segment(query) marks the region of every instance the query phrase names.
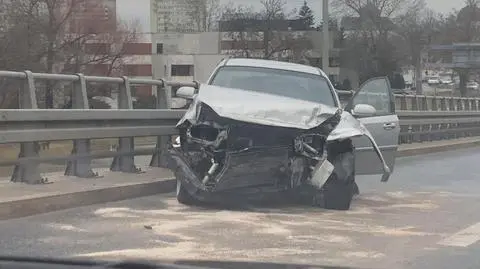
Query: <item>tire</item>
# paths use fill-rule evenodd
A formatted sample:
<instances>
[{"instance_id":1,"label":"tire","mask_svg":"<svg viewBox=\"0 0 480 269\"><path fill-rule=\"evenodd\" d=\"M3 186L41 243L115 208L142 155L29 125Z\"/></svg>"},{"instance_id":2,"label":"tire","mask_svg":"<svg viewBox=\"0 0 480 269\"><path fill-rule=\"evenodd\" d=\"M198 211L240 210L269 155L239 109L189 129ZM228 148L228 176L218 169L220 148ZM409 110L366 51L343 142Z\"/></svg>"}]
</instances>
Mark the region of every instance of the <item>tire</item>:
<instances>
[{"instance_id":1,"label":"tire","mask_svg":"<svg viewBox=\"0 0 480 269\"><path fill-rule=\"evenodd\" d=\"M349 210L353 197L358 191L358 187L355 182L354 156L352 152L346 152L336 156L332 163L334 164L334 171L321 190L317 191L313 199L313 203L326 209L335 210Z\"/></svg>"},{"instance_id":2,"label":"tire","mask_svg":"<svg viewBox=\"0 0 480 269\"><path fill-rule=\"evenodd\" d=\"M185 205L195 205L197 202L195 198L185 189L182 183L182 178L183 174L182 172L177 170L176 177L177 178L176 183L176 197L178 202Z\"/></svg>"},{"instance_id":3,"label":"tire","mask_svg":"<svg viewBox=\"0 0 480 269\"><path fill-rule=\"evenodd\" d=\"M359 188L356 182L354 181L353 193L354 197L355 195L359 195L360 193Z\"/></svg>"},{"instance_id":4,"label":"tire","mask_svg":"<svg viewBox=\"0 0 480 269\"><path fill-rule=\"evenodd\" d=\"M323 206L325 209L336 210L349 210L354 194L354 182L349 180L346 181L341 179L338 179L334 173L333 175L325 185L323 191L322 190Z\"/></svg>"}]
</instances>

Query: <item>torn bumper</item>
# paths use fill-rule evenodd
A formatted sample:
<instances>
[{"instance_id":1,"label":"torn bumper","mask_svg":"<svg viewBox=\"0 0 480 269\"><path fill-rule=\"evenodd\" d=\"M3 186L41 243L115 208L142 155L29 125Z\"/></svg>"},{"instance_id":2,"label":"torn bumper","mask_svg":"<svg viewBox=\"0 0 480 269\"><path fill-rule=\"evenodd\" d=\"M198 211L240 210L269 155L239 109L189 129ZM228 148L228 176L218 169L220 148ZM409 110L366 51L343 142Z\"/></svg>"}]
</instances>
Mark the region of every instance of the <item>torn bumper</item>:
<instances>
[{"instance_id":1,"label":"torn bumper","mask_svg":"<svg viewBox=\"0 0 480 269\"><path fill-rule=\"evenodd\" d=\"M237 197L243 200L247 199L264 198L265 193L270 192L275 193L280 190L279 183L287 178L287 174L286 169L281 168L288 166L288 150L283 148L264 151L254 151L234 153L228 155L226 162L221 169L212 180L216 184L205 184L204 177L200 176L183 152L179 149L172 148L169 150L170 160L170 168L175 169L177 180L181 180L183 186L188 193L200 201L207 202L225 202L227 197L232 202Z\"/></svg>"}]
</instances>

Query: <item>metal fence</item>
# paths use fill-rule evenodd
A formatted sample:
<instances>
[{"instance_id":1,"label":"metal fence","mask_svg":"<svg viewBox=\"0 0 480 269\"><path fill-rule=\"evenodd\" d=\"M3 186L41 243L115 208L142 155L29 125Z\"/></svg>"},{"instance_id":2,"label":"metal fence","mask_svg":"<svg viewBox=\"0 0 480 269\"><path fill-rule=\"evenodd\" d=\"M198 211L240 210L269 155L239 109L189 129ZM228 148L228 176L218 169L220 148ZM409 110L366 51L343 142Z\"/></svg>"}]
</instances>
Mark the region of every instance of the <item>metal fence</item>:
<instances>
[{"instance_id":1,"label":"metal fence","mask_svg":"<svg viewBox=\"0 0 480 269\"><path fill-rule=\"evenodd\" d=\"M0 166L15 166L10 179L15 182L24 182L34 184L44 182L38 168L40 163L60 161L66 163L65 175L87 178L98 176L92 171L92 159L114 158L109 169L115 171L138 174L139 170L135 165L133 156L144 155L151 155L150 165L156 167L165 167L165 159L161 156L173 134L178 134L174 126L185 110L171 110L171 92L168 87L181 86L190 86L198 88L198 82L185 83L148 79L136 79L125 77L103 77L76 75L45 74L41 73L0 71L0 78L18 79L23 85L19 91L20 109L0 109L0 144L20 144L20 153L17 159L0 162ZM480 99L466 98L396 95L396 105L401 125L400 143L420 142L480 135ZM72 82L72 109L38 109L35 84L43 80ZM87 93L88 83L107 83L119 87L118 110L90 109ZM154 109L134 109L131 88L135 85L149 85L156 88L157 101ZM63 141L71 139L73 146L70 156L39 157L39 141ZM112 138L118 139L118 146L115 151L91 152L91 139ZM134 137L156 137L156 143L152 143L149 147L135 148Z\"/></svg>"},{"instance_id":2,"label":"metal fence","mask_svg":"<svg viewBox=\"0 0 480 269\"><path fill-rule=\"evenodd\" d=\"M400 143L424 142L437 140L452 139L480 135L480 98L452 97L413 95L395 95L395 100L397 112L400 119L401 128Z\"/></svg>"},{"instance_id":3,"label":"metal fence","mask_svg":"<svg viewBox=\"0 0 480 269\"><path fill-rule=\"evenodd\" d=\"M0 109L0 144L13 143L20 143L20 151L19 158L14 161L3 161L0 166L15 165L11 180L15 182L40 183L45 182L38 170L39 163L63 160L67 162L66 175L88 178L98 176L91 168L91 159L114 157L110 170L132 173L140 172L134 162L134 155L144 154L152 154L151 166L162 166L161 153L169 141L169 136L176 133L174 126L184 111L170 110L171 103L171 92L168 87L183 86L199 87L197 82L185 83L148 79L136 79L125 77L100 77L94 76L33 73L29 71L21 72L0 71L0 78L4 78L20 80L23 84L19 93L20 109ZM60 81L72 83L72 109L67 110L55 109L38 109L35 83L42 80ZM87 87L88 83L107 83L118 86L118 110L90 110L87 94ZM131 89L132 85L149 85L156 88L157 98L155 109L139 110L134 110ZM56 141L58 140L73 140L73 149L70 157L40 157L38 143L42 141ZM118 146L116 152L102 152L92 155L90 151L90 140L97 138L118 138ZM156 148L139 151L134 149L134 137L143 137L146 136L157 136Z\"/></svg>"}]
</instances>

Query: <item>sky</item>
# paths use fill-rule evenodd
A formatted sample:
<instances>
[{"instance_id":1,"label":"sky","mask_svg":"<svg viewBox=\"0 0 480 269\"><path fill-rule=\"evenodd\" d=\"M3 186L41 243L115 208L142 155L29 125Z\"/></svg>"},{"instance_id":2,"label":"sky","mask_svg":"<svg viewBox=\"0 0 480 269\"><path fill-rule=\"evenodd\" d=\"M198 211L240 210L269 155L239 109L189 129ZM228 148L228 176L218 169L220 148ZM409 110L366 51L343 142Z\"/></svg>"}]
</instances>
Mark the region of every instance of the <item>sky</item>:
<instances>
[{"instance_id":1,"label":"sky","mask_svg":"<svg viewBox=\"0 0 480 269\"><path fill-rule=\"evenodd\" d=\"M150 0L117 0L117 12L120 17L128 21L134 20L138 19L141 23L143 32L150 32L149 19L150 15L149 10ZM425 0L428 6L432 9L438 12L447 13L455 8L458 9L460 0ZM227 4L231 2L244 5L251 5L256 8L260 8L260 0L220 0L222 4ZM313 9L316 16L321 18L322 4L322 0L307 0L309 6ZM288 9L298 8L302 5L304 0L286 0Z\"/></svg>"}]
</instances>

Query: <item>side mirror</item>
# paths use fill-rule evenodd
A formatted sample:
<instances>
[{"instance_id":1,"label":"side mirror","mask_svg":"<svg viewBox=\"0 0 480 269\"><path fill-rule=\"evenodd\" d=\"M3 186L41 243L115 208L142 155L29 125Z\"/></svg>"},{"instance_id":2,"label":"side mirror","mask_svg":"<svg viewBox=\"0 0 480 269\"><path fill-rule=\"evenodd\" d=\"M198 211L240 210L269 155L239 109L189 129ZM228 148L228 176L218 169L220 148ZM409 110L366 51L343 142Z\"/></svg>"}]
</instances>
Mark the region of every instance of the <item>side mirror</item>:
<instances>
[{"instance_id":1,"label":"side mirror","mask_svg":"<svg viewBox=\"0 0 480 269\"><path fill-rule=\"evenodd\" d=\"M375 115L376 114L376 110L373 106L366 104L356 104L352 112L354 113L351 113L355 116L364 117L370 117Z\"/></svg>"},{"instance_id":2,"label":"side mirror","mask_svg":"<svg viewBox=\"0 0 480 269\"><path fill-rule=\"evenodd\" d=\"M177 97L188 99L193 99L193 97L195 93L195 88L187 86L183 86L178 89L176 93Z\"/></svg>"},{"instance_id":3,"label":"side mirror","mask_svg":"<svg viewBox=\"0 0 480 269\"><path fill-rule=\"evenodd\" d=\"M171 109L181 109L187 106L187 100L183 98L172 98L171 101Z\"/></svg>"}]
</instances>

